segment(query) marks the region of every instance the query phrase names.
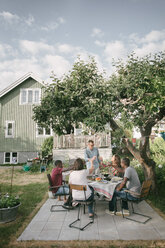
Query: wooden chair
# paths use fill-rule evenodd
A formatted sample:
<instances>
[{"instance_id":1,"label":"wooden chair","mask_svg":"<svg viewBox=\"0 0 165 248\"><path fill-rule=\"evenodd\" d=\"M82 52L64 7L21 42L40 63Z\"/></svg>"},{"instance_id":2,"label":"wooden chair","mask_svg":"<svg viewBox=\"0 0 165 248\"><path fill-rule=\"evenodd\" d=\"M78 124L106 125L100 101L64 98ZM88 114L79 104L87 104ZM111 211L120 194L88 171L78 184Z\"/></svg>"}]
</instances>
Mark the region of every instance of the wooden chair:
<instances>
[{"instance_id":1,"label":"wooden chair","mask_svg":"<svg viewBox=\"0 0 165 248\"><path fill-rule=\"evenodd\" d=\"M49 183L49 191L53 191L53 189L61 187L63 187L63 194L53 193L52 193L54 197L58 196L61 197L59 196L64 196L64 199L66 199L66 195L70 195L66 193L65 190L65 186L69 186L66 184L65 184L58 186L53 186L53 181L52 183L51 175L49 174L47 174L47 176ZM56 207L61 207L64 205L60 204L54 204L56 205L52 205L50 209L51 212L56 212L67 211L67 209L59 209L61 210L57 209L53 209Z\"/></svg>"},{"instance_id":2,"label":"wooden chair","mask_svg":"<svg viewBox=\"0 0 165 248\"><path fill-rule=\"evenodd\" d=\"M93 219L88 222L87 224L82 227L78 227L74 225L76 222L80 221L80 210L83 205L84 209L84 215L85 213L85 206L90 205L88 204L94 203L94 210L95 208L95 200L90 200L86 199L86 193L87 189L86 185L78 185L70 184L69 186L71 191L73 190L84 191L84 194L85 200L74 200L76 199L72 200L77 203L78 203L78 212L77 219L71 223L69 225L70 228L74 228L78 229L82 231L89 225L93 223L94 223L94 216Z\"/></svg>"},{"instance_id":3,"label":"wooden chair","mask_svg":"<svg viewBox=\"0 0 165 248\"><path fill-rule=\"evenodd\" d=\"M141 192L140 194L135 194L135 192L132 192L135 196L136 198L137 196L137 200L129 200L128 197L125 199L121 199L120 197L120 203L122 211L122 214L123 218L124 218L140 223L144 224L150 220L151 219L152 219L151 217L140 213L135 212L134 210L133 203L136 203L137 204L142 201L146 199L150 191L151 185L152 184L151 180L146 180L148 181L144 181L142 185ZM131 203L132 211L133 214L145 217L148 218L144 221L141 221L134 219L124 216L123 210L122 207L122 200L124 200ZM132 193L130 192L132 191L126 190L124 191L127 193Z\"/></svg>"}]
</instances>

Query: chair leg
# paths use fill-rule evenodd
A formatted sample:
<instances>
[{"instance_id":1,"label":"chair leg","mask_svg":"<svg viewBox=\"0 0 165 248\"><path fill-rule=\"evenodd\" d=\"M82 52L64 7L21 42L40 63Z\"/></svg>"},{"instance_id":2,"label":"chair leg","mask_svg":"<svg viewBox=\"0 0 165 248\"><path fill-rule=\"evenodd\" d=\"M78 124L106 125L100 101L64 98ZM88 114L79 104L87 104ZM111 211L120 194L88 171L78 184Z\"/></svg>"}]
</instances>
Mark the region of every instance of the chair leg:
<instances>
[{"instance_id":1,"label":"chair leg","mask_svg":"<svg viewBox=\"0 0 165 248\"><path fill-rule=\"evenodd\" d=\"M80 211L81 205L79 204L78 208L78 212L77 219L71 223L69 225L70 229L71 228L81 229L78 227L72 225L78 221L80 221Z\"/></svg>"},{"instance_id":2,"label":"chair leg","mask_svg":"<svg viewBox=\"0 0 165 248\"><path fill-rule=\"evenodd\" d=\"M80 221L80 209L82 205L80 204L79 203L78 214L77 219L73 222L69 224L70 229L71 228L75 228L78 229L82 231L89 225L93 223L93 221L88 222L87 224L82 227L78 227L74 225L72 224L74 224L78 221Z\"/></svg>"},{"instance_id":3,"label":"chair leg","mask_svg":"<svg viewBox=\"0 0 165 248\"><path fill-rule=\"evenodd\" d=\"M144 224L150 220L151 219L153 219L151 217L140 213L138 213L134 211L133 203L131 200L132 213L136 215L143 216L141 217L145 217L148 218L144 221L140 221L135 219L133 219L129 217L125 217L123 213L122 211L123 217L124 218L125 218L132 221L139 223Z\"/></svg>"},{"instance_id":4,"label":"chair leg","mask_svg":"<svg viewBox=\"0 0 165 248\"><path fill-rule=\"evenodd\" d=\"M134 212L134 214L144 217L148 218L144 221L142 221L136 220L128 217L124 217L127 219L138 223L144 224L148 222L148 221L152 219L150 216L145 215L138 213Z\"/></svg>"},{"instance_id":5,"label":"chair leg","mask_svg":"<svg viewBox=\"0 0 165 248\"><path fill-rule=\"evenodd\" d=\"M133 201L132 203L131 201L132 213L134 213Z\"/></svg>"},{"instance_id":6,"label":"chair leg","mask_svg":"<svg viewBox=\"0 0 165 248\"><path fill-rule=\"evenodd\" d=\"M62 206L64 205L61 204L57 205L59 204L55 205L52 205L50 209L51 212L59 212L68 211L68 209L63 209ZM61 209L54 209L56 207L58 207L56 208L61 207Z\"/></svg>"},{"instance_id":7,"label":"chair leg","mask_svg":"<svg viewBox=\"0 0 165 248\"><path fill-rule=\"evenodd\" d=\"M85 203L84 205L84 215L85 213Z\"/></svg>"}]
</instances>

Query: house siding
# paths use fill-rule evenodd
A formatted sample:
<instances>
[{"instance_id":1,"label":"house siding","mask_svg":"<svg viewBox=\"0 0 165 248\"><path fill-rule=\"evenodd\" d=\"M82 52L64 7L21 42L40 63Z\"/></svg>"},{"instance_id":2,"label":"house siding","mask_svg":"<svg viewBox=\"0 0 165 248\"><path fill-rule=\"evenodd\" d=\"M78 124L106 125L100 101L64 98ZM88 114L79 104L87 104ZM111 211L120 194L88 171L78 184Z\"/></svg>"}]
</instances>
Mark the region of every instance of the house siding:
<instances>
[{"instance_id":1,"label":"house siding","mask_svg":"<svg viewBox=\"0 0 165 248\"><path fill-rule=\"evenodd\" d=\"M33 155L34 151L36 156L36 152L41 150L41 146L45 138L46 137L36 137L36 124L32 118L33 114L33 105L20 105L20 89L25 88L42 88L42 84L31 78L29 78L23 82L12 90L0 98L0 153L3 152L19 152L20 155L23 151L25 155L25 153L29 152ZM6 121L14 121L15 125L14 138L5 138L5 129ZM22 161L24 162L20 156L20 160L18 157L18 162ZM2 154L0 157L0 164L2 160ZM22 153L22 157L28 157L24 156Z\"/></svg>"}]
</instances>

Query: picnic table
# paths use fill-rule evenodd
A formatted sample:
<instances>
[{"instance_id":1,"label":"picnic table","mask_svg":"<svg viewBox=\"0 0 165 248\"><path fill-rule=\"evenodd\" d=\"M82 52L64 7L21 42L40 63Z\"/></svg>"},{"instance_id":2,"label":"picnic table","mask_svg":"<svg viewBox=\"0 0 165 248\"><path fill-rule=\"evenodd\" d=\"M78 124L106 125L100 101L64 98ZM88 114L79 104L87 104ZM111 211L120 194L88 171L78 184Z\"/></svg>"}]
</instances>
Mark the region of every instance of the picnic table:
<instances>
[{"instance_id":1,"label":"picnic table","mask_svg":"<svg viewBox=\"0 0 165 248\"><path fill-rule=\"evenodd\" d=\"M114 180L113 181L113 177L111 181L109 181L103 180L99 182L100 181L95 181L91 182L91 181L88 183L96 192L105 196L111 200L113 196L116 186L121 183L122 179Z\"/></svg>"}]
</instances>

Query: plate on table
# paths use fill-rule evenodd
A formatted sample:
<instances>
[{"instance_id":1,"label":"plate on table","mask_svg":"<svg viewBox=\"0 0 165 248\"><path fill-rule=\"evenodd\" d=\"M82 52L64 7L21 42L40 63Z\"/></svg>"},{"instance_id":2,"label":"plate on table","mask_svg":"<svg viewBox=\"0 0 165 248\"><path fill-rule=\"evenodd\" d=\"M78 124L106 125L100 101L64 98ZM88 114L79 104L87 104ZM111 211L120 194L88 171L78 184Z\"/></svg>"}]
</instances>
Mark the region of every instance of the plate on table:
<instances>
[{"instance_id":1,"label":"plate on table","mask_svg":"<svg viewBox=\"0 0 165 248\"><path fill-rule=\"evenodd\" d=\"M106 184L109 182L106 180L102 180L99 182Z\"/></svg>"},{"instance_id":2,"label":"plate on table","mask_svg":"<svg viewBox=\"0 0 165 248\"><path fill-rule=\"evenodd\" d=\"M123 178L119 177L113 177L111 180L111 182L117 182L123 180Z\"/></svg>"}]
</instances>

